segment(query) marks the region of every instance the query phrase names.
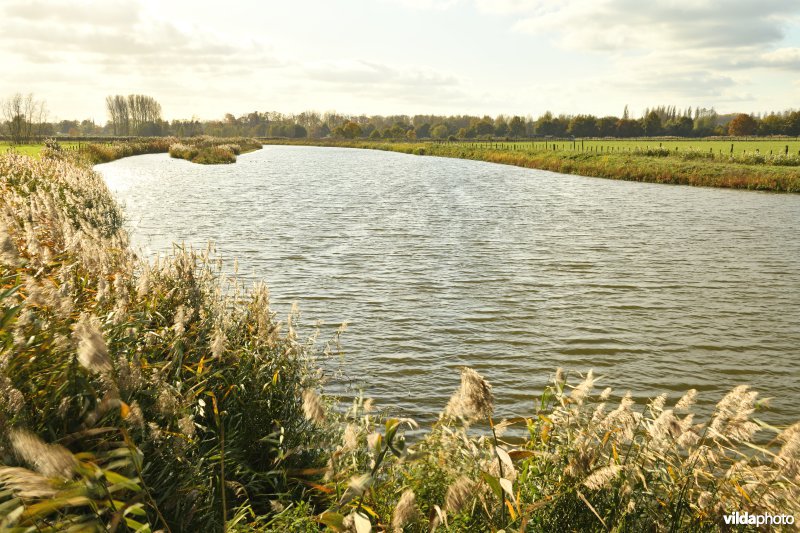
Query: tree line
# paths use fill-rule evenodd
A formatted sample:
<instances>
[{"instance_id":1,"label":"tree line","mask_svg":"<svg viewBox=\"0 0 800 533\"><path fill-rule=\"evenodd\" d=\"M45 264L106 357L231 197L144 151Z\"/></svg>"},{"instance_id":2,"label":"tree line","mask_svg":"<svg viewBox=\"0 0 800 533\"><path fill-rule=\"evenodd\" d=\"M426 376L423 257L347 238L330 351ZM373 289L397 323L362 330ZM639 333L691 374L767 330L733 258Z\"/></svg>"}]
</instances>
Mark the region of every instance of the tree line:
<instances>
[{"instance_id":1,"label":"tree line","mask_svg":"<svg viewBox=\"0 0 800 533\"><path fill-rule=\"evenodd\" d=\"M626 105L620 116L569 115L546 112L535 119L531 116L415 115L352 115L329 112L306 111L298 114L255 111L238 116L228 113L220 120L163 120L161 105L154 97L143 95L111 95L106 98L107 121L103 126L89 119L48 122L45 102L28 95L17 94L2 102L2 132L16 143L47 136L160 136L173 135L183 137L202 135L230 137L239 136L253 137L383 139L435 139L439 140L512 139L539 137L580 137L623 138L665 136L678 137L800 135L800 111L791 110L761 114L718 114L714 108L691 107L683 109L668 105L647 108L639 118L632 118Z\"/></svg>"}]
</instances>

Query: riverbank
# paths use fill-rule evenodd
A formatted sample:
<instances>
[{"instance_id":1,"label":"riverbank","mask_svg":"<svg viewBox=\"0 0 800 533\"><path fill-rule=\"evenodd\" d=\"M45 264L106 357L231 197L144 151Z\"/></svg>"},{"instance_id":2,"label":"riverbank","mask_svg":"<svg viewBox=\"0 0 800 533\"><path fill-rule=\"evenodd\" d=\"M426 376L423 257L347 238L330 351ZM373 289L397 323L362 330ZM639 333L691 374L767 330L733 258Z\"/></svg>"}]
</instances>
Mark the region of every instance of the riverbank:
<instances>
[{"instance_id":1,"label":"riverbank","mask_svg":"<svg viewBox=\"0 0 800 533\"><path fill-rule=\"evenodd\" d=\"M468 159L591 177L644 182L796 193L800 191L800 167L766 164L748 164L741 159L728 160L707 158L705 152L696 156L679 153L672 155L651 151L597 152L545 149L539 146L530 149L527 143L509 143L507 147L497 148L501 143L378 142L358 140L289 140L271 139L262 141L266 144L327 146L392 151L410 154Z\"/></svg>"},{"instance_id":2,"label":"riverbank","mask_svg":"<svg viewBox=\"0 0 800 533\"><path fill-rule=\"evenodd\" d=\"M55 140L48 140L42 143L19 145L0 145L1 153L15 153L36 158L45 157L65 158L81 163L100 164L131 156L156 153L169 153L171 157L184 159L197 164L222 164L235 163L238 155L258 150L263 146L259 141L249 138L221 138L202 136L189 138L163 137L144 137L106 142L75 142L61 143Z\"/></svg>"},{"instance_id":3,"label":"riverbank","mask_svg":"<svg viewBox=\"0 0 800 533\"><path fill-rule=\"evenodd\" d=\"M295 312L282 322L270 309L268 289L261 283L249 291L224 276L210 253L182 249L153 263L142 262L130 249L122 212L99 175L88 166L43 152L41 161L18 155L0 156L0 329L0 521L4 527L28 530L303 531L402 530L409 531L584 530L588 531L715 530L733 511L779 516L800 514L800 424L782 430L757 423L752 414L762 407L755 392L741 385L720 399L712 416L695 416L696 390L679 397L658 396L640 406L631 397L596 388L594 376L557 371L528 411L513 420L496 421L493 387L473 369L462 369L461 386L411 445L402 433L417 423L374 408L372 402L358 396L347 409L336 409L335 399L325 395L318 360L335 351L338 337L322 347L298 333ZM517 428L515 439L503 439L508 427Z\"/></svg>"}]
</instances>

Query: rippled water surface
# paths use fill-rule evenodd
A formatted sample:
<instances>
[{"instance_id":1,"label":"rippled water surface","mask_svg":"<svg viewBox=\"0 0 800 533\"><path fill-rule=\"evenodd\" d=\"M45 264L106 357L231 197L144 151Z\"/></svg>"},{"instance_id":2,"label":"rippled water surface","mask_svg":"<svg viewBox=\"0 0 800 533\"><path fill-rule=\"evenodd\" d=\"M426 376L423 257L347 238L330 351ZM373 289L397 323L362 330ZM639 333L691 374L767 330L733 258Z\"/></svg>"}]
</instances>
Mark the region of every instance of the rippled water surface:
<instances>
[{"instance_id":1,"label":"rippled water surface","mask_svg":"<svg viewBox=\"0 0 800 533\"><path fill-rule=\"evenodd\" d=\"M244 277L268 281L275 308L284 315L293 301L299 302L304 324L324 321L323 338L345 319L351 325L344 339L347 383L422 420L436 415L458 384L458 366L471 365L493 382L502 416L531 413L532 401L557 366L583 372L591 368L620 394L630 388L637 398L696 387L707 405L735 384L750 383L775 400L768 421L786 422L800 418L798 351L800 344L800 196L610 181L477 162L348 149L268 146L227 166L201 166L159 155L132 157L96 167L125 208L135 243L149 254L170 250L174 240L202 247L211 239L225 258L237 258Z\"/></svg>"}]
</instances>

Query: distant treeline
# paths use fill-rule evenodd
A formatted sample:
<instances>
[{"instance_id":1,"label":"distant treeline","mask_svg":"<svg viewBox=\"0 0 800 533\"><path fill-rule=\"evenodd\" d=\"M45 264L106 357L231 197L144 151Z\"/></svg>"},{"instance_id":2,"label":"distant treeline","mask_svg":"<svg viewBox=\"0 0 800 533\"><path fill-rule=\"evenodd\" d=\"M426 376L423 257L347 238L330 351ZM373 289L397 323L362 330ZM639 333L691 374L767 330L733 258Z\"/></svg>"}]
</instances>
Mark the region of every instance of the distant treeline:
<instances>
[{"instance_id":1,"label":"distant treeline","mask_svg":"<svg viewBox=\"0 0 800 533\"><path fill-rule=\"evenodd\" d=\"M103 126L91 120L63 120L50 123L33 113L21 112L8 106L0 123L3 133L19 142L21 130L35 137L60 136L170 136L187 137L201 135L225 137L254 137L375 139L470 139L552 137L601 137L624 138L663 136L678 137L800 135L800 111L792 110L762 114L719 114L712 108L691 107L684 109L664 105L646 109L640 118L632 118L626 106L621 116L555 115L549 111L538 117L499 115L495 117L464 115L350 115L333 112L322 113L311 111L295 114L256 111L236 117L228 112L222 120L162 120L160 105L154 98L142 95L107 96L108 122Z\"/></svg>"}]
</instances>

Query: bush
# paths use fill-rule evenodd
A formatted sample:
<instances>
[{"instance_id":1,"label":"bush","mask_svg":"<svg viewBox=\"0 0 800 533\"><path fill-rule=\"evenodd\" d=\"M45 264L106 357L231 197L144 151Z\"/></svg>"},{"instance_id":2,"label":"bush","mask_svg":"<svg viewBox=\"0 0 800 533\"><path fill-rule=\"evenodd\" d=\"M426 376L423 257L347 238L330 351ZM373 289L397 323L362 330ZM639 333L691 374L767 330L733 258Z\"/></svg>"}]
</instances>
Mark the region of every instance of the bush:
<instances>
[{"instance_id":1,"label":"bush","mask_svg":"<svg viewBox=\"0 0 800 533\"><path fill-rule=\"evenodd\" d=\"M178 249L173 256L150 265L139 261L129 249L121 212L98 174L69 162L9 155L0 158L0 328L0 515L3 526L39 529L141 527L146 524L175 531L217 530L247 508L265 519L275 513L269 502L303 500L307 487L298 480L300 469L325 466L317 444L327 438L327 426L307 419L302 393L316 386L315 350L296 336L293 316L283 328L270 310L266 287L260 286L248 293L224 279L209 254Z\"/></svg>"}]
</instances>

